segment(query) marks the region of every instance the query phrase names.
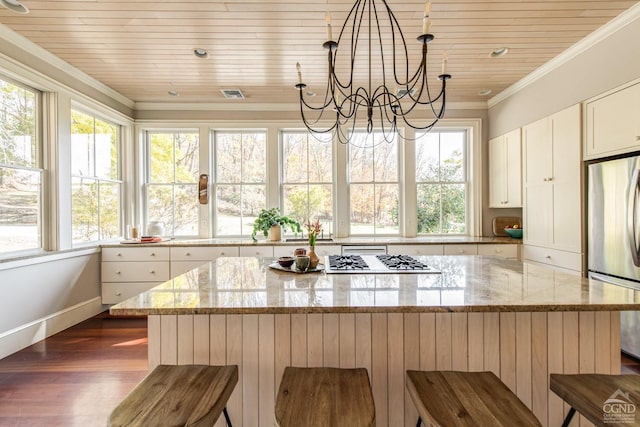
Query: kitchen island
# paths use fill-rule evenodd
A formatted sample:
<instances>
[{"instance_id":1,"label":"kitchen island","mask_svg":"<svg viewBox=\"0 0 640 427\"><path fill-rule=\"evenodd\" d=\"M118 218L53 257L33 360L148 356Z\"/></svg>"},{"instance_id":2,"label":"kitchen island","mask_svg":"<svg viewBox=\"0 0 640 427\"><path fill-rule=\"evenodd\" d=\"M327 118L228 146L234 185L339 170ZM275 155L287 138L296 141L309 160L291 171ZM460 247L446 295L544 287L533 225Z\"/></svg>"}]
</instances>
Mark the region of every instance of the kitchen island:
<instances>
[{"instance_id":1,"label":"kitchen island","mask_svg":"<svg viewBox=\"0 0 640 427\"><path fill-rule=\"evenodd\" d=\"M272 427L275 396L285 366L366 367L369 372L375 401L377 426L414 426L418 416L405 389L406 369L492 371L529 406L544 425L561 425L564 412L563 401L548 390L548 373L620 373L619 310L640 310L640 292L525 263L481 256L428 256L416 257L442 273L400 274L297 274L268 268L273 259L250 257L221 257L110 308L113 315L149 315L149 368L161 364L238 364L241 376L227 407L235 425Z\"/></svg>"}]
</instances>

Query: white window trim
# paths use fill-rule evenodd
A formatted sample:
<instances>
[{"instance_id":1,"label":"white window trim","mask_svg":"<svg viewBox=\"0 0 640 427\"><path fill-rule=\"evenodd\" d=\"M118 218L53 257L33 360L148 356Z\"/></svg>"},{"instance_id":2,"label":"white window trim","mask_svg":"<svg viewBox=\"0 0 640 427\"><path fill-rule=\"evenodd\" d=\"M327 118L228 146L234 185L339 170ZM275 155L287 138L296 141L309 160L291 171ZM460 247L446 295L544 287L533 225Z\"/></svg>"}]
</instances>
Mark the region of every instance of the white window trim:
<instances>
[{"instance_id":1,"label":"white window trim","mask_svg":"<svg viewBox=\"0 0 640 427\"><path fill-rule=\"evenodd\" d=\"M189 120L172 122L145 121L136 121L136 152L138 165L146 164L143 134L148 131L163 131L199 128L201 142L200 173L213 174L213 155L209 152L211 144L203 144L204 140L209 142L212 131L255 129L267 129L267 208L282 208L280 169L280 130L301 130L305 128L297 121L249 121L245 120L231 121L193 121ZM482 119L477 119L442 119L434 130L452 130L467 129L469 145L467 155L468 186L467 217L469 236L482 236L482 153L481 149ZM400 193L399 221L400 233L398 237L417 237L417 225L414 215L407 215L417 211L415 190L415 146L413 142L400 140L398 146ZM333 164L334 184L334 238L349 238L349 195L347 190L348 176L346 168L348 162L347 147L333 140L334 160ZM200 206L200 238L211 238L213 234L213 204L210 197L210 204ZM139 190L136 198L141 209L137 214L139 223L143 215L142 195ZM410 140L415 136L414 130L409 128L399 130ZM137 188L142 188L143 177L139 171L137 179ZM250 239L249 235L241 237Z\"/></svg>"}]
</instances>

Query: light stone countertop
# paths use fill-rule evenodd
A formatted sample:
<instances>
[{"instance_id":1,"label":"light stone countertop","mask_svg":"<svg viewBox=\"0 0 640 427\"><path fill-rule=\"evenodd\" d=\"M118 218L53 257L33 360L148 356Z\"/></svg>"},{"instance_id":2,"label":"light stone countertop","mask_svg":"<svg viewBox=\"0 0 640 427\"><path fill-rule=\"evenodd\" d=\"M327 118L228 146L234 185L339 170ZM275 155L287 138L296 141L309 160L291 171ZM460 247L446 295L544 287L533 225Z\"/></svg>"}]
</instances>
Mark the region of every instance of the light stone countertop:
<instances>
[{"instance_id":1,"label":"light stone countertop","mask_svg":"<svg viewBox=\"0 0 640 427\"><path fill-rule=\"evenodd\" d=\"M522 240L509 237L462 236L414 237L387 236L374 238L364 237L358 237L323 239L318 239L317 246L330 245L406 245L410 244L421 245L452 244L522 244ZM211 239L182 239L168 240L156 243L134 244L122 244L118 242L100 244L102 248L125 247L164 246L174 247L193 246L297 246L308 242L306 238L292 241L269 241L262 238L256 242L247 238L213 238Z\"/></svg>"},{"instance_id":2,"label":"light stone countertop","mask_svg":"<svg viewBox=\"0 0 640 427\"><path fill-rule=\"evenodd\" d=\"M640 292L532 264L480 256L417 256L416 258L441 271L441 274L327 274L323 272L300 274L275 270L267 267L275 258L239 257L223 257L179 276L137 296L111 307L111 315L185 314L252 314L393 312L410 313L443 312L499 312L640 310Z\"/></svg>"}]
</instances>

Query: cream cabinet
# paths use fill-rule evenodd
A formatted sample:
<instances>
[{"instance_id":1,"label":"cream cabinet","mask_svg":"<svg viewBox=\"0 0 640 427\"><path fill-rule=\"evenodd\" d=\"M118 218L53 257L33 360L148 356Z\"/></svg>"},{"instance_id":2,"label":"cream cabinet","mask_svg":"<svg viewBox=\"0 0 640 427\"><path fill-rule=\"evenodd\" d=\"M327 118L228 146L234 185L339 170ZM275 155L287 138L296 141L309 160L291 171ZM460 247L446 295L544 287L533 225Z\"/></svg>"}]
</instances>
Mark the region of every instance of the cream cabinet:
<instances>
[{"instance_id":1,"label":"cream cabinet","mask_svg":"<svg viewBox=\"0 0 640 427\"><path fill-rule=\"evenodd\" d=\"M423 244L419 245L415 244L408 244L406 245L387 245L387 253L391 255L443 255L444 251L444 245L440 244Z\"/></svg>"},{"instance_id":2,"label":"cream cabinet","mask_svg":"<svg viewBox=\"0 0 640 427\"><path fill-rule=\"evenodd\" d=\"M101 260L101 278L102 286L101 290L102 302L106 304L113 304L143 292L171 278L169 261L170 257L170 251L168 247L126 247L120 248L103 248Z\"/></svg>"},{"instance_id":3,"label":"cream cabinet","mask_svg":"<svg viewBox=\"0 0 640 427\"><path fill-rule=\"evenodd\" d=\"M522 206L522 182L521 151L521 132L519 128L504 135L494 138L489 141L489 202L491 208L510 208Z\"/></svg>"},{"instance_id":4,"label":"cream cabinet","mask_svg":"<svg viewBox=\"0 0 640 427\"><path fill-rule=\"evenodd\" d=\"M444 255L478 255L478 244L448 244L444 246Z\"/></svg>"},{"instance_id":5,"label":"cream cabinet","mask_svg":"<svg viewBox=\"0 0 640 427\"><path fill-rule=\"evenodd\" d=\"M520 244L477 244L478 251L478 255L487 256L491 256L510 259L519 259L519 249Z\"/></svg>"},{"instance_id":6,"label":"cream cabinet","mask_svg":"<svg viewBox=\"0 0 640 427\"><path fill-rule=\"evenodd\" d=\"M585 144L584 149L585 159L593 159L618 154L639 150L640 146L640 82L635 82L635 84L617 89L585 102Z\"/></svg>"},{"instance_id":7,"label":"cream cabinet","mask_svg":"<svg viewBox=\"0 0 640 427\"><path fill-rule=\"evenodd\" d=\"M170 248L171 270L171 276L175 277L208 262L213 261L219 257L230 256L239 256L239 251L238 247L230 246L178 246Z\"/></svg>"},{"instance_id":8,"label":"cream cabinet","mask_svg":"<svg viewBox=\"0 0 640 427\"><path fill-rule=\"evenodd\" d=\"M574 253L582 253L581 164L581 126L580 105L579 104L523 127L524 173L524 201L523 214L524 244Z\"/></svg>"},{"instance_id":9,"label":"cream cabinet","mask_svg":"<svg viewBox=\"0 0 640 427\"><path fill-rule=\"evenodd\" d=\"M258 257L274 257L274 246L261 246L255 245L257 246L241 246L239 249L239 255L245 257L257 256Z\"/></svg>"}]
</instances>

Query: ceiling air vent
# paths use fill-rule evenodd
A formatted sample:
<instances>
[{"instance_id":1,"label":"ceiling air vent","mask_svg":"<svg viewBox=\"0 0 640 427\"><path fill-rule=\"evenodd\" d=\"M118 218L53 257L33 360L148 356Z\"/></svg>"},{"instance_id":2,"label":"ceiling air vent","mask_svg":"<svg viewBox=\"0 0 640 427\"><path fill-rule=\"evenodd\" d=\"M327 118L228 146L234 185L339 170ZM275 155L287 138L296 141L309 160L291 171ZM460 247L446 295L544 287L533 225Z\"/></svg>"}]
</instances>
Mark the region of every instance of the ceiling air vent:
<instances>
[{"instance_id":1,"label":"ceiling air vent","mask_svg":"<svg viewBox=\"0 0 640 427\"><path fill-rule=\"evenodd\" d=\"M245 99L244 95L240 89L221 89L221 91L226 99Z\"/></svg>"}]
</instances>

